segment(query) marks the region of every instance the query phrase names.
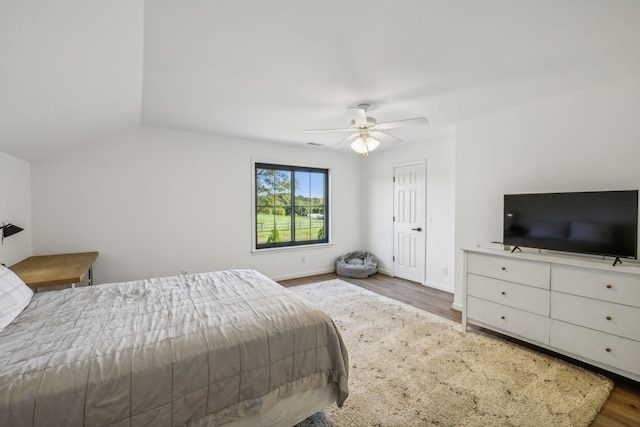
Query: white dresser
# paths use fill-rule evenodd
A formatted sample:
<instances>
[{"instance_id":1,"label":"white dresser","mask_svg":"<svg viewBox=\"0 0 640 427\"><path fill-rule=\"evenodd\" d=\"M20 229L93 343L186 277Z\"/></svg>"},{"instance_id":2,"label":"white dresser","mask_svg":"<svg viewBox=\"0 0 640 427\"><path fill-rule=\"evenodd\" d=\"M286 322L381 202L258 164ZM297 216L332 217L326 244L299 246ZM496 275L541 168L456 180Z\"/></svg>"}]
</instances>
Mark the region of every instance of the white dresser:
<instances>
[{"instance_id":1,"label":"white dresser","mask_svg":"<svg viewBox=\"0 0 640 427\"><path fill-rule=\"evenodd\" d=\"M463 331L470 324L481 326L574 358L635 380L640 382L640 267L622 264L612 268L611 262L594 259L526 253L514 253L492 250L464 250Z\"/></svg>"}]
</instances>

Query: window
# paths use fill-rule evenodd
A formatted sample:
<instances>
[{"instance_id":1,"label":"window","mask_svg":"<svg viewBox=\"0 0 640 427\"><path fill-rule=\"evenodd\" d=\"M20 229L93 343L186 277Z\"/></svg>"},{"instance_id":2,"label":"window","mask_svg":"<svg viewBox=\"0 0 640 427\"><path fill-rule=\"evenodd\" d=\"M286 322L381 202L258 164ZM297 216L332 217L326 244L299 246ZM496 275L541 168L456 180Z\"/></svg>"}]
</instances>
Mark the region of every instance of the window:
<instances>
[{"instance_id":1,"label":"window","mask_svg":"<svg viewBox=\"0 0 640 427\"><path fill-rule=\"evenodd\" d=\"M328 242L328 227L329 223L328 212L328 169L324 169L260 163L255 163L255 245L256 249L305 245Z\"/></svg>"}]
</instances>

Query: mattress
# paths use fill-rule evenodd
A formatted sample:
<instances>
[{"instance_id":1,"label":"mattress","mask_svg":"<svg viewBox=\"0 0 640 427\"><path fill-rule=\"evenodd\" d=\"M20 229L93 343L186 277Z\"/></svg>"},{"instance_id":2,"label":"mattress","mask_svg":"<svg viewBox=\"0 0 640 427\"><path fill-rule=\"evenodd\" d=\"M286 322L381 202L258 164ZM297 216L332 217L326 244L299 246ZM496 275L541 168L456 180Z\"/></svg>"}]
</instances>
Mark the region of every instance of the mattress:
<instances>
[{"instance_id":1,"label":"mattress","mask_svg":"<svg viewBox=\"0 0 640 427\"><path fill-rule=\"evenodd\" d=\"M218 272L141 280L35 294L29 306L0 334L0 425L41 426L66 425L223 425L247 418L258 420L279 402L315 394L329 396L341 407L348 394L348 355L336 326L327 315L263 275L253 270L229 270Z\"/></svg>"}]
</instances>

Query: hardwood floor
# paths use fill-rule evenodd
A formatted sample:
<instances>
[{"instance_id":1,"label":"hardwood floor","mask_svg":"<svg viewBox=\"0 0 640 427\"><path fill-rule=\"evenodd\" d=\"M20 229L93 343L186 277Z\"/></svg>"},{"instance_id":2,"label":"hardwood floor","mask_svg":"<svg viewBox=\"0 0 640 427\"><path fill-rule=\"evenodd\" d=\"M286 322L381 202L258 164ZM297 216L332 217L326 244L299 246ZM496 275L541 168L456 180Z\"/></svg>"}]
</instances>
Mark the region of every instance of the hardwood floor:
<instances>
[{"instance_id":1,"label":"hardwood floor","mask_svg":"<svg viewBox=\"0 0 640 427\"><path fill-rule=\"evenodd\" d=\"M412 282L379 274L374 275L366 279L358 279L339 277L333 273L318 275L288 280L279 282L286 287L311 283L338 278L380 294L395 299L457 322L461 322L461 312L451 309L453 295ZM613 379L615 383L614 389L595 420L590 426L595 427L607 427L640 426L640 383L624 378L554 353L551 353L556 357L567 360L573 363L603 374ZM546 353L550 352L517 340L519 344L534 348L539 351Z\"/></svg>"}]
</instances>

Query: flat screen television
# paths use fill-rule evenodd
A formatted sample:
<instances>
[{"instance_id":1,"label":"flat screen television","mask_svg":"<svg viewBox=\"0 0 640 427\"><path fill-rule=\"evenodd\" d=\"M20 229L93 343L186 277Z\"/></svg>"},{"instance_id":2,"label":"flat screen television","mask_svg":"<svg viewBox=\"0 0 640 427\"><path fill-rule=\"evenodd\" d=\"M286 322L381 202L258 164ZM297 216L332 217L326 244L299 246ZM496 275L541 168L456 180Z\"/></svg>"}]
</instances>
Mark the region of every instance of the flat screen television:
<instances>
[{"instance_id":1,"label":"flat screen television","mask_svg":"<svg viewBox=\"0 0 640 427\"><path fill-rule=\"evenodd\" d=\"M504 218L503 243L507 245L615 257L617 262L620 258L637 259L638 219L638 190L630 191L610 191L530 194L504 194Z\"/></svg>"}]
</instances>

